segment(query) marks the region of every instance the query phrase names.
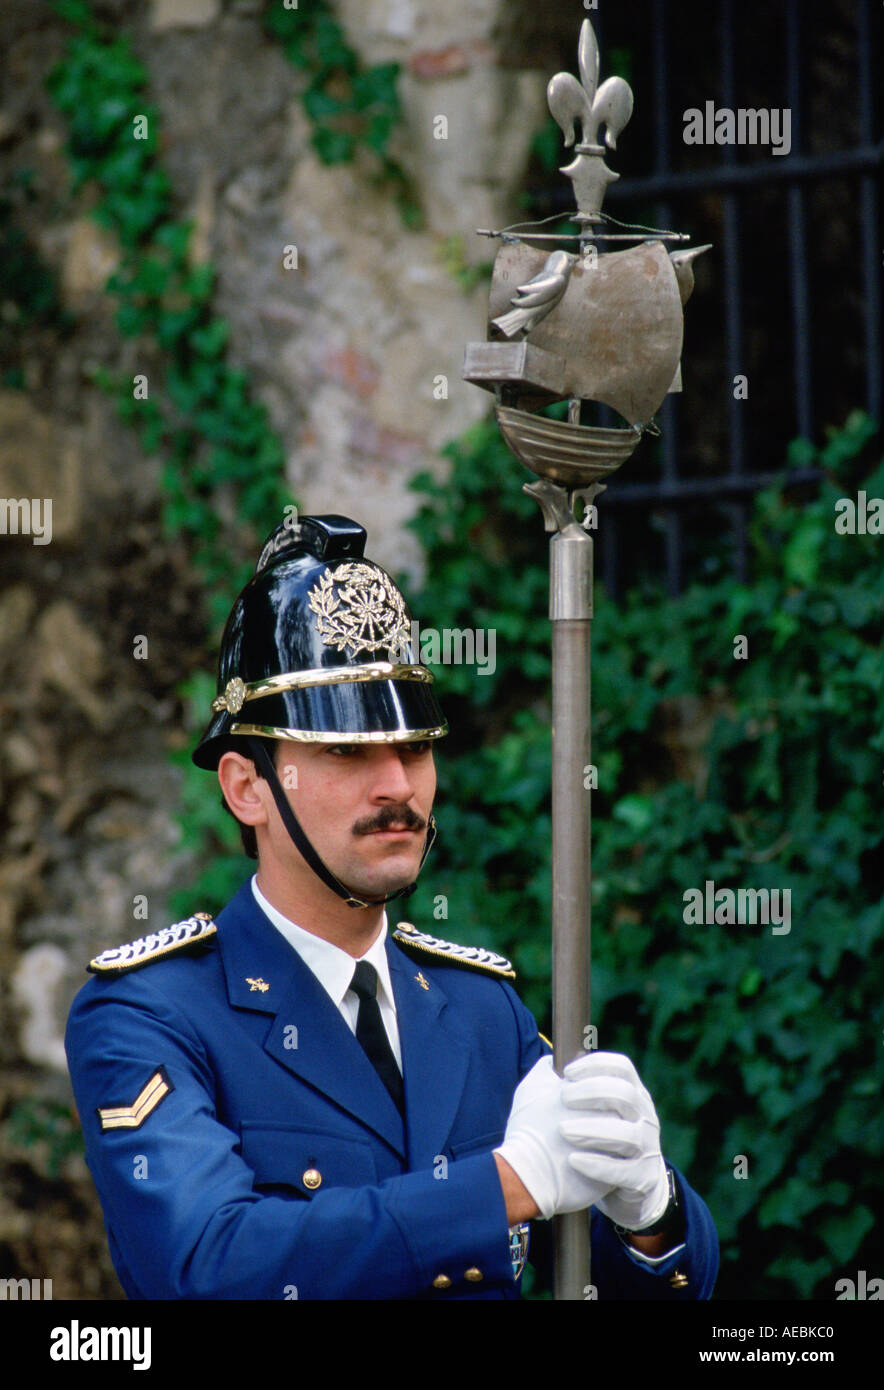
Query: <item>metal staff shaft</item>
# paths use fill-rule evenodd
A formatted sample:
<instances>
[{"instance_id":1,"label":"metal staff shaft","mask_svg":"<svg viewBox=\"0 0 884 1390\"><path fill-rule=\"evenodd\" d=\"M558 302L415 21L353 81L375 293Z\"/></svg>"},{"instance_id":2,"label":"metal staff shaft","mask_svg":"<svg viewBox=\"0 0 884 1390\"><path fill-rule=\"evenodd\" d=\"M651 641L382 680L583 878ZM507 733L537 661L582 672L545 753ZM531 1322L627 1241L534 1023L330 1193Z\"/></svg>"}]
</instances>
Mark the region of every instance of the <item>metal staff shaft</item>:
<instances>
[{"instance_id":1,"label":"metal staff shaft","mask_svg":"<svg viewBox=\"0 0 884 1390\"><path fill-rule=\"evenodd\" d=\"M681 234L632 227L640 246L598 257L595 241L618 239L596 229L609 218L600 211L608 184L619 176L603 162L633 113L633 93L623 78L610 77L599 87L599 50L591 23L584 19L578 41L579 85L571 73L556 73L546 90L549 110L572 145L577 121L582 129L574 160L561 171L573 182L579 254L526 244L547 239L534 222L500 230L504 240L492 273L487 342L468 344L462 376L496 394L496 420L509 449L537 478L522 488L540 504L551 541L550 614L553 626L553 1018L556 1066L559 1071L583 1049L590 1016L590 781L584 781L590 761L590 632L592 615L592 540L573 515L577 498L588 507L614 471L629 458L666 396L679 386L684 307L693 286L692 262L706 247L667 253L660 240L681 239ZM590 1279L589 1219L586 1212L556 1218L556 1299L582 1299ZM581 425L582 400L602 402L630 422L627 429ZM569 399L568 421L545 415L545 404ZM606 129L604 146L597 140L602 126Z\"/></svg>"},{"instance_id":2,"label":"metal staff shaft","mask_svg":"<svg viewBox=\"0 0 884 1390\"><path fill-rule=\"evenodd\" d=\"M550 608L553 662L552 799L553 881L552 928L553 966L553 1031L556 1069L560 1070L584 1049L585 1027L590 1021L591 883L590 794L585 784L591 749L590 725L593 544L589 535L573 521L552 538L550 549ZM589 1214L584 1211L555 1218L555 1299L571 1301L583 1299L590 1280Z\"/></svg>"}]
</instances>

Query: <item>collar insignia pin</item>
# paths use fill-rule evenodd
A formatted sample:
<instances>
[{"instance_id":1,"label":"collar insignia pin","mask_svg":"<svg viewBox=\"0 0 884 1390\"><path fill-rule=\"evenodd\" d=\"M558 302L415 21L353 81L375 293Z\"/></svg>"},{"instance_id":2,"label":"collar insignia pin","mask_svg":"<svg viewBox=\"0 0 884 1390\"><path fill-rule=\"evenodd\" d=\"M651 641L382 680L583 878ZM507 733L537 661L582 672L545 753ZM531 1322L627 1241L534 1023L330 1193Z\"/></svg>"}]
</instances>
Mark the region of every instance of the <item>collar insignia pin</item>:
<instances>
[{"instance_id":1,"label":"collar insignia pin","mask_svg":"<svg viewBox=\"0 0 884 1390\"><path fill-rule=\"evenodd\" d=\"M246 981L250 986L250 992L259 991L263 993L269 989L269 984L263 981L261 977L254 979L250 977L246 977Z\"/></svg>"},{"instance_id":2,"label":"collar insignia pin","mask_svg":"<svg viewBox=\"0 0 884 1390\"><path fill-rule=\"evenodd\" d=\"M429 984L420 971L415 977L415 978L424 990L429 990Z\"/></svg>"}]
</instances>

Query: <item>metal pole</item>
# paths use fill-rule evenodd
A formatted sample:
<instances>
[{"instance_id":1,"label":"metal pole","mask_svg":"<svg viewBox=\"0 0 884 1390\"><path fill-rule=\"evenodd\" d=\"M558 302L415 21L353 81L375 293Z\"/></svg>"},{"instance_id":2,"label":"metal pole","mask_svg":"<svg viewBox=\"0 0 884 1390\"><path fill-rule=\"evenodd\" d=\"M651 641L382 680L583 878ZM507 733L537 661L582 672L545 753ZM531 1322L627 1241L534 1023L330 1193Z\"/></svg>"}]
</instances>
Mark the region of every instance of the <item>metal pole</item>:
<instances>
[{"instance_id":1,"label":"metal pole","mask_svg":"<svg viewBox=\"0 0 884 1390\"><path fill-rule=\"evenodd\" d=\"M553 896L552 913L554 1062L559 1072L583 1050L590 1017L591 884L590 793L585 784L590 762L590 688L593 549L592 538L574 521L550 540L550 616L552 620L552 798ZM583 1299L591 1279L588 1212L579 1212L555 1218L555 1299L571 1301Z\"/></svg>"},{"instance_id":2,"label":"metal pole","mask_svg":"<svg viewBox=\"0 0 884 1390\"><path fill-rule=\"evenodd\" d=\"M613 472L629 458L678 376L683 330L682 310L693 288L692 262L707 246L668 254L657 239L645 242L646 229L633 228L640 246L599 258L596 240L609 239L601 207L608 185L618 177L603 160L632 115L633 93L623 78L610 77L599 87L599 52L592 25L584 19L578 41L579 84L571 73L556 73L546 90L549 108L570 146L581 129L573 161L561 171L573 182L579 253L528 246L528 241L550 239L535 223L523 237L509 234L495 261L489 300L488 341L466 345L463 378L496 392L496 420L510 449L536 477L522 489L537 500L550 534L550 614L552 625L553 1018L555 1065L559 1071L594 1042L590 1024L591 850L590 841L590 671L593 604L593 541L573 511L579 499L589 508ZM591 1279L589 1214L585 1211L555 1219L555 1299L583 1300ZM598 400L632 423L624 429L581 425L581 401ZM542 414L544 404L568 399L568 421ZM606 144L597 140L603 125Z\"/></svg>"}]
</instances>

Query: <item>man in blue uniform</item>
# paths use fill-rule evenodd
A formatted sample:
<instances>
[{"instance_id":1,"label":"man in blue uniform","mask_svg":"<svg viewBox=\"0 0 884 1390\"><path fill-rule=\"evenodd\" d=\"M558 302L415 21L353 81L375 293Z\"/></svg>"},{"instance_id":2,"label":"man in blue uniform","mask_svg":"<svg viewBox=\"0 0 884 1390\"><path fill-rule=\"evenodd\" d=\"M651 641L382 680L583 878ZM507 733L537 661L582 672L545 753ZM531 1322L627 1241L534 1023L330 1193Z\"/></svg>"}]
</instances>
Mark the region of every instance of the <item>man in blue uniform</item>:
<instances>
[{"instance_id":1,"label":"man in blue uniform","mask_svg":"<svg viewBox=\"0 0 884 1390\"><path fill-rule=\"evenodd\" d=\"M66 1044L90 1165L102 1201L114 1265L129 1297L173 1299L518 1298L530 1219L592 1208L593 1290L600 1299L708 1299L717 1269L717 1241L707 1207L662 1157L655 1106L627 1057L590 1053L556 1076L548 1046L513 988L510 962L489 951L443 942L406 923L388 932L384 903L412 891L433 835L434 741L447 732L426 671L409 647L410 619L401 594L383 570L362 558L365 531L344 517L304 518L273 533L225 628L213 717L193 757L198 766L214 770L259 870L213 922L205 913L97 957L70 1014Z\"/></svg>"}]
</instances>

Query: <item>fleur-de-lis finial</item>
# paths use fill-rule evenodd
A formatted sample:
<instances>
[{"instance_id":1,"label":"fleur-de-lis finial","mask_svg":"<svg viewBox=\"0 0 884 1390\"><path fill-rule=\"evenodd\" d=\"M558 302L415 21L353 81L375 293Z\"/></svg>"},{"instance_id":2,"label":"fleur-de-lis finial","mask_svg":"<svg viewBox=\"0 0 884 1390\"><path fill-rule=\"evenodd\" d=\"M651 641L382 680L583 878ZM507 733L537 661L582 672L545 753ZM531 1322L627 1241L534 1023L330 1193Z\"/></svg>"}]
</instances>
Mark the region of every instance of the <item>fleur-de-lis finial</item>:
<instances>
[{"instance_id":1,"label":"fleur-de-lis finial","mask_svg":"<svg viewBox=\"0 0 884 1390\"><path fill-rule=\"evenodd\" d=\"M555 75L548 84L547 98L550 111L563 133L566 146L575 144L575 123L580 122L581 138L576 147L576 159L560 171L573 180L578 209L577 221L587 223L598 221L606 187L620 176L604 165L605 147L597 141L600 126L605 126L605 146L616 150L616 140L630 119L633 108L633 94L628 84L621 77L610 77L599 86L599 52L596 38L589 20L585 19L581 27L578 46L578 60L581 82L569 73L562 72Z\"/></svg>"}]
</instances>

